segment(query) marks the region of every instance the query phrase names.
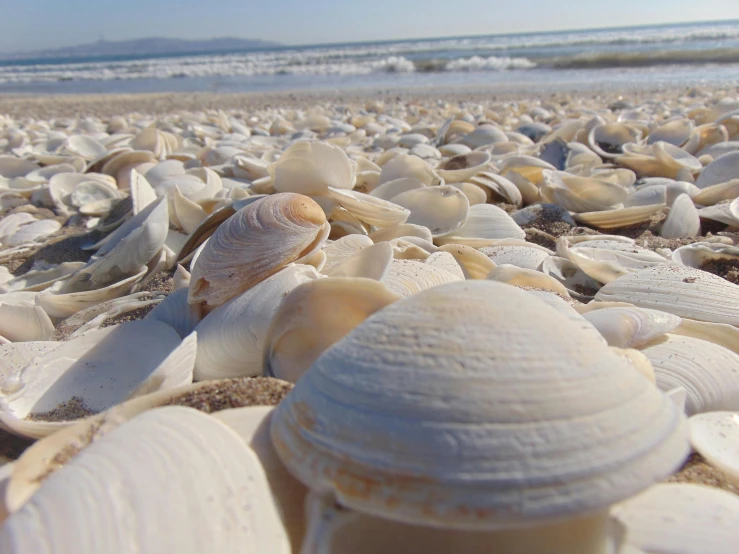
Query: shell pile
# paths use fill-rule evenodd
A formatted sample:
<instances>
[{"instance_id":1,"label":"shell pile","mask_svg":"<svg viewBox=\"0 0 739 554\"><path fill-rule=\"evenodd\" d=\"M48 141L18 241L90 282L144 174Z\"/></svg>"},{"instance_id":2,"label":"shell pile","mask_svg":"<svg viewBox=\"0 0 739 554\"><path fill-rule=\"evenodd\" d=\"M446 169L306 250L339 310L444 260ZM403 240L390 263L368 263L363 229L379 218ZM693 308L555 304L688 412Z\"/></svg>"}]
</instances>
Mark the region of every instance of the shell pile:
<instances>
[{"instance_id":1,"label":"shell pile","mask_svg":"<svg viewBox=\"0 0 739 554\"><path fill-rule=\"evenodd\" d=\"M0 428L34 443L0 472L0 552L357 554L474 553L530 554L737 553L739 539L739 466L739 97L695 90L654 100L446 102L380 102L289 109L20 120L0 115ZM729 484L724 491L698 484L661 483L679 472L692 450Z\"/></svg>"}]
</instances>

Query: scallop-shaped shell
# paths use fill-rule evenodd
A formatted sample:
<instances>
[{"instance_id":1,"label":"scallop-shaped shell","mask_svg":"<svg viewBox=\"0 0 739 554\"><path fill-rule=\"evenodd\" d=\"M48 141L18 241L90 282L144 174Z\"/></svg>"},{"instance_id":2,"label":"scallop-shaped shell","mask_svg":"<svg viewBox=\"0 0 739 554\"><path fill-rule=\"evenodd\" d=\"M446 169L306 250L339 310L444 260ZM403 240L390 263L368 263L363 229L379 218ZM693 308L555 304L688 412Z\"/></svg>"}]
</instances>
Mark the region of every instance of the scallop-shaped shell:
<instances>
[{"instance_id":1,"label":"scallop-shaped shell","mask_svg":"<svg viewBox=\"0 0 739 554\"><path fill-rule=\"evenodd\" d=\"M388 273L382 281L389 289L402 296L410 296L424 290L443 284L463 280L457 275L435 266L411 259L394 259Z\"/></svg>"},{"instance_id":2,"label":"scallop-shaped shell","mask_svg":"<svg viewBox=\"0 0 739 554\"><path fill-rule=\"evenodd\" d=\"M195 335L180 345L180 339L173 329L157 321L135 321L117 326L89 332L63 343L59 347L33 360L19 371L5 377L0 387L3 393L0 403L0 421L15 432L32 437L44 436L73 421L104 410L129 398L159 389L177 387L191 382L195 350Z\"/></svg>"},{"instance_id":3,"label":"scallop-shaped shell","mask_svg":"<svg viewBox=\"0 0 739 554\"><path fill-rule=\"evenodd\" d=\"M736 551L736 534L739 527L739 497L729 492L704 485L694 484L660 483L638 495L615 506L612 512L614 517L626 526L627 542L650 553L671 554L732 554Z\"/></svg>"},{"instance_id":4,"label":"scallop-shaped shell","mask_svg":"<svg viewBox=\"0 0 739 554\"><path fill-rule=\"evenodd\" d=\"M698 413L725 410L739 410L739 355L714 343L694 338L669 334L664 340L648 346L642 350L649 358L654 368L659 388L665 392L679 386L687 389L686 412L689 416Z\"/></svg>"},{"instance_id":5,"label":"scallop-shaped shell","mask_svg":"<svg viewBox=\"0 0 739 554\"><path fill-rule=\"evenodd\" d=\"M631 307L615 307L593 310L583 315L606 339L609 345L621 348L631 348L640 346L675 329L681 322L681 318L673 314L654 310Z\"/></svg>"},{"instance_id":6,"label":"scallop-shaped shell","mask_svg":"<svg viewBox=\"0 0 739 554\"><path fill-rule=\"evenodd\" d=\"M702 189L719 184L724 183L736 178L739 171L739 151L727 153L717 157L702 170L696 181L696 186Z\"/></svg>"},{"instance_id":7,"label":"scallop-shaped shell","mask_svg":"<svg viewBox=\"0 0 739 554\"><path fill-rule=\"evenodd\" d=\"M734 483L739 484L739 438L739 410L728 412L712 412L694 415L689 420L692 447L697 451L713 466L720 470Z\"/></svg>"},{"instance_id":8,"label":"scallop-shaped shell","mask_svg":"<svg viewBox=\"0 0 739 554\"><path fill-rule=\"evenodd\" d=\"M220 226L209 240L194 264L189 290L189 303L204 302L210 306L220 305L277 272L288 264L314 252L328 235L329 225L320 206L306 196L290 193L280 193L257 201L240 210Z\"/></svg>"},{"instance_id":9,"label":"scallop-shaped shell","mask_svg":"<svg viewBox=\"0 0 739 554\"><path fill-rule=\"evenodd\" d=\"M328 187L343 189L351 189L354 185L354 169L345 152L339 147L323 142L297 142L286 150L272 168L274 176L273 187L279 192L289 192L307 195L321 195L328 193Z\"/></svg>"},{"instance_id":10,"label":"scallop-shaped shell","mask_svg":"<svg viewBox=\"0 0 739 554\"><path fill-rule=\"evenodd\" d=\"M470 206L469 202L461 190L449 185L426 187L408 191L392 198L392 202L409 210L410 214L406 222L427 227L431 232L432 237L446 235L458 230L466 222Z\"/></svg>"},{"instance_id":11,"label":"scallop-shaped shell","mask_svg":"<svg viewBox=\"0 0 739 554\"><path fill-rule=\"evenodd\" d=\"M28 502L7 520L0 534L0 550L9 554L58 550L83 554L110 552L150 554L165 552L196 553L203 551L289 554L290 546L260 463L254 453L234 431L214 418L184 407L167 407L145 413L122 425L88 447L62 469L48 477L43 486ZM180 502L171 502L172 490L179 491ZM190 471L171 471L186 465ZM112 489L126 494L111 494ZM31 531L44 528L43 534Z\"/></svg>"},{"instance_id":12,"label":"scallop-shaped shell","mask_svg":"<svg viewBox=\"0 0 739 554\"><path fill-rule=\"evenodd\" d=\"M469 281L435 288L395 303L374 314L318 358L274 412L271 430L274 444L285 465L300 480L317 490L332 491L340 504L362 512L409 523L468 529L494 529L521 522L543 521L600 510L647 487L677 469L688 450L684 421L671 401L605 345L594 343L591 334L526 291L488 281Z\"/></svg>"},{"instance_id":13,"label":"scallop-shaped shell","mask_svg":"<svg viewBox=\"0 0 739 554\"><path fill-rule=\"evenodd\" d=\"M194 379L198 381L204 380L258 375L262 373L262 354L265 344L265 338L272 320L284 297L300 284L321 277L313 267L295 264L287 267L215 309L200 322L195 329L198 334L198 347L195 365Z\"/></svg>"},{"instance_id":14,"label":"scallop-shaped shell","mask_svg":"<svg viewBox=\"0 0 739 554\"><path fill-rule=\"evenodd\" d=\"M475 151L467 154L457 155L442 162L436 166L437 173L448 183L457 183L462 182L485 170L486 166L491 160L490 154L486 152Z\"/></svg>"},{"instance_id":15,"label":"scallop-shaped shell","mask_svg":"<svg viewBox=\"0 0 739 554\"><path fill-rule=\"evenodd\" d=\"M437 244L462 244L474 247L482 247L494 244L497 240L515 238L521 239L525 238L525 233L505 211L498 207L488 204L470 206L466 222L457 231L436 239Z\"/></svg>"},{"instance_id":16,"label":"scallop-shaped shell","mask_svg":"<svg viewBox=\"0 0 739 554\"><path fill-rule=\"evenodd\" d=\"M627 302L643 308L649 308L667 312L686 318L709 322L739 325L739 287L720 277L697 269L675 265L663 265L644 269L621 277L606 284L595 296L597 301L608 301Z\"/></svg>"},{"instance_id":17,"label":"scallop-shaped shell","mask_svg":"<svg viewBox=\"0 0 739 554\"><path fill-rule=\"evenodd\" d=\"M275 314L265 339L264 352L264 374L295 383L324 351L352 330L370 315L402 297L383 284L371 279L339 277L306 282L295 288L284 300Z\"/></svg>"}]
</instances>

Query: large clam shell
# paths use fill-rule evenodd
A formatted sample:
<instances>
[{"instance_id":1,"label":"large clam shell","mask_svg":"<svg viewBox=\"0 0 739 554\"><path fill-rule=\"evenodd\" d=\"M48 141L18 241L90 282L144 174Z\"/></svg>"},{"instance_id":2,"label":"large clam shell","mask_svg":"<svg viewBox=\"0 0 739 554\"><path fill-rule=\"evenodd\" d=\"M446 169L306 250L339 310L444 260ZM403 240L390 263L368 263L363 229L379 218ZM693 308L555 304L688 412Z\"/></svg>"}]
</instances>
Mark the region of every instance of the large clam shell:
<instances>
[{"instance_id":1,"label":"large clam shell","mask_svg":"<svg viewBox=\"0 0 739 554\"><path fill-rule=\"evenodd\" d=\"M188 299L191 303L204 302L210 306L220 305L277 272L286 265L310 254L319 248L329 231L329 225L320 206L306 196L292 193L279 193L247 205L222 224L208 241L193 266Z\"/></svg>"},{"instance_id":2,"label":"large clam shell","mask_svg":"<svg viewBox=\"0 0 739 554\"><path fill-rule=\"evenodd\" d=\"M454 233L467 221L470 205L468 200L461 190L449 185L440 186L419 188L402 193L392 198L392 202L409 210L408 223L427 227L431 232L432 238Z\"/></svg>"},{"instance_id":3,"label":"large clam shell","mask_svg":"<svg viewBox=\"0 0 739 554\"><path fill-rule=\"evenodd\" d=\"M279 456L296 477L315 490L332 491L340 504L362 512L409 523L468 529L491 529L591 512L633 494L674 471L688 452L685 422L672 402L607 346L593 341L590 333L528 292L490 281L469 281L434 288L393 304L374 314L325 352L296 384L294 391L275 409L271 431Z\"/></svg>"},{"instance_id":4,"label":"large clam shell","mask_svg":"<svg viewBox=\"0 0 739 554\"><path fill-rule=\"evenodd\" d=\"M739 412L733 411L731 412L712 412L694 415L690 418L689 422L692 445L710 464L724 473L733 482L739 485Z\"/></svg>"},{"instance_id":5,"label":"large clam shell","mask_svg":"<svg viewBox=\"0 0 739 554\"><path fill-rule=\"evenodd\" d=\"M294 144L282 154L271 170L274 175L274 188L279 192L290 192L308 195L319 195L328 193L328 187L343 189L351 189L354 185L354 169L345 152L339 147L324 142L299 142Z\"/></svg>"},{"instance_id":6,"label":"large clam shell","mask_svg":"<svg viewBox=\"0 0 739 554\"><path fill-rule=\"evenodd\" d=\"M496 206L488 204L479 204L470 207L467 219L459 229L449 234L435 238L437 244L462 244L477 248L492 245L501 239L517 238L521 239L525 238L525 233L505 211Z\"/></svg>"}]
</instances>

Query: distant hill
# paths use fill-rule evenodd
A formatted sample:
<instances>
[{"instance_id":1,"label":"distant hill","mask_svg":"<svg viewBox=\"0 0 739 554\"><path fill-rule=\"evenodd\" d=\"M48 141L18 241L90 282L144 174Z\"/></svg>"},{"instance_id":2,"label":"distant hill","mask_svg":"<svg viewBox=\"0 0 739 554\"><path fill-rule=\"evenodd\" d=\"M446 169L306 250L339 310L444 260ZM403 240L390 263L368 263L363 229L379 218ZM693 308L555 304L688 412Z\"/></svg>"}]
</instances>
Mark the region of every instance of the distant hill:
<instances>
[{"instance_id":1,"label":"distant hill","mask_svg":"<svg viewBox=\"0 0 739 554\"><path fill-rule=\"evenodd\" d=\"M159 55L179 54L191 52L219 52L265 48L281 45L279 43L254 39L244 39L227 37L202 40L190 40L153 37L123 41L108 41L102 40L92 43L54 49L0 54L0 59L10 59L14 60L48 58L68 58L91 57L124 56Z\"/></svg>"}]
</instances>

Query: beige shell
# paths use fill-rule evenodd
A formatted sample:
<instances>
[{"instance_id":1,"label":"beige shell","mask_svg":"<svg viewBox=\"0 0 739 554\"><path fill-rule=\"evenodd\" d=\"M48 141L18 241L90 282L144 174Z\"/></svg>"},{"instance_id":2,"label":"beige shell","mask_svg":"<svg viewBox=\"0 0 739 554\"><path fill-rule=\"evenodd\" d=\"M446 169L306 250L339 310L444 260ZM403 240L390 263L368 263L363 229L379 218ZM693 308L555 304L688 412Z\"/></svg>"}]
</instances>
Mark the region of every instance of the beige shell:
<instances>
[{"instance_id":1,"label":"beige shell","mask_svg":"<svg viewBox=\"0 0 739 554\"><path fill-rule=\"evenodd\" d=\"M663 224L659 235L666 238L672 238L691 237L700 235L700 220L698 212L691 198L686 194L681 194L674 200L667 218Z\"/></svg>"},{"instance_id":2,"label":"beige shell","mask_svg":"<svg viewBox=\"0 0 739 554\"><path fill-rule=\"evenodd\" d=\"M464 154L458 155L442 162L436 166L437 173L448 183L460 183L485 170L487 165L492 160L490 154L486 152L477 151Z\"/></svg>"},{"instance_id":3,"label":"beige shell","mask_svg":"<svg viewBox=\"0 0 739 554\"><path fill-rule=\"evenodd\" d=\"M274 446L291 473L314 490L333 493L340 504L361 512L403 522L459 529L497 529L595 513L667 476L679 466L689 450L684 422L673 403L606 345L592 341L592 334L526 291L489 281L467 281L437 287L392 304L371 316L318 358L274 412L271 430Z\"/></svg>"},{"instance_id":4,"label":"beige shell","mask_svg":"<svg viewBox=\"0 0 739 554\"><path fill-rule=\"evenodd\" d=\"M390 289L401 296L410 296L424 290L443 284L463 280L457 275L435 266L426 264L412 259L399 259L395 258L392 262L388 273L382 282Z\"/></svg>"},{"instance_id":5,"label":"beige shell","mask_svg":"<svg viewBox=\"0 0 739 554\"><path fill-rule=\"evenodd\" d=\"M469 201L462 191L450 185L427 187L410 190L392 198L392 202L411 211L406 222L427 227L431 233L432 237L437 237L454 233L466 222L470 208Z\"/></svg>"},{"instance_id":6,"label":"beige shell","mask_svg":"<svg viewBox=\"0 0 739 554\"><path fill-rule=\"evenodd\" d=\"M573 216L576 221L595 227L609 229L628 226L650 220L652 216L664 208L665 204L655 204L653 205L639 206L599 211L578 213Z\"/></svg>"},{"instance_id":7,"label":"beige shell","mask_svg":"<svg viewBox=\"0 0 739 554\"><path fill-rule=\"evenodd\" d=\"M694 449L700 453L710 464L718 469L727 476L730 481L739 485L739 451L736 446L739 442L739 411L723 411L699 414L692 416L689 421L691 440Z\"/></svg>"},{"instance_id":8,"label":"beige shell","mask_svg":"<svg viewBox=\"0 0 739 554\"><path fill-rule=\"evenodd\" d=\"M285 151L271 169L274 176L274 187L278 192L322 195L327 193L329 187L344 189L351 189L354 185L354 169L345 152L340 148L327 143L317 142L297 142Z\"/></svg>"},{"instance_id":9,"label":"beige shell","mask_svg":"<svg viewBox=\"0 0 739 554\"><path fill-rule=\"evenodd\" d=\"M525 238L525 233L505 211L496 206L488 204L478 204L470 207L466 222L455 232L436 238L437 244L462 244L477 248L491 245L500 239L519 238Z\"/></svg>"},{"instance_id":10,"label":"beige shell","mask_svg":"<svg viewBox=\"0 0 739 554\"><path fill-rule=\"evenodd\" d=\"M279 193L252 203L240 210L220 226L209 240L194 264L189 290L189 303L203 302L210 306L217 306L252 287L289 264L314 252L328 235L329 225L320 206L306 196L292 193Z\"/></svg>"}]
</instances>

